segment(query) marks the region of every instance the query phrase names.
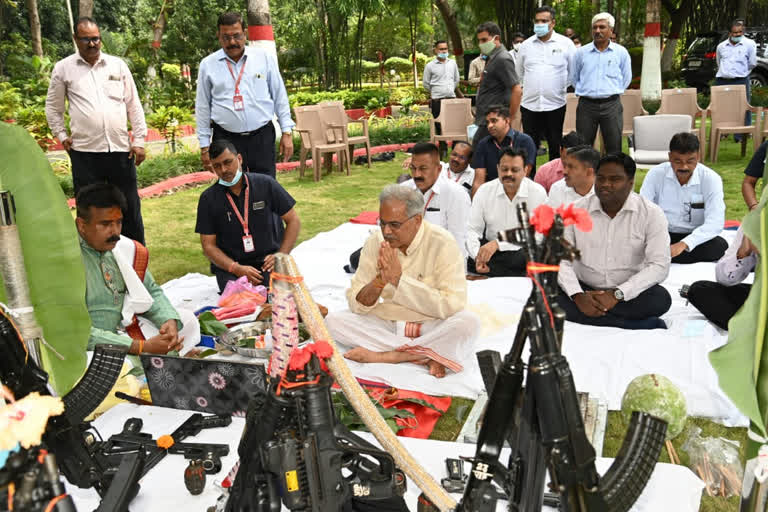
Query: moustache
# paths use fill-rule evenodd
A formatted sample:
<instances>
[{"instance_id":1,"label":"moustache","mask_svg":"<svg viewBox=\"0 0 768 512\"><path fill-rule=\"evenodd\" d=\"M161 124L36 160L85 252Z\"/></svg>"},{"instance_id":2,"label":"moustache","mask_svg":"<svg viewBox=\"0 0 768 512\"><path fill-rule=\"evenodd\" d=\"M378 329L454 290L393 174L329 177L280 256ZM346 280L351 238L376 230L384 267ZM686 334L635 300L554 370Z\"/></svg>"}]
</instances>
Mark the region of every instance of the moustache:
<instances>
[{"instance_id":1,"label":"moustache","mask_svg":"<svg viewBox=\"0 0 768 512\"><path fill-rule=\"evenodd\" d=\"M232 50L236 49L238 49L241 47L238 45L231 45L226 48Z\"/></svg>"},{"instance_id":2,"label":"moustache","mask_svg":"<svg viewBox=\"0 0 768 512\"><path fill-rule=\"evenodd\" d=\"M504 177L503 179L502 177L502 182L514 182L515 180L514 178L510 177Z\"/></svg>"},{"instance_id":3,"label":"moustache","mask_svg":"<svg viewBox=\"0 0 768 512\"><path fill-rule=\"evenodd\" d=\"M115 243L119 241L120 237L119 235L115 235L113 236L112 236L107 239L106 240L107 243Z\"/></svg>"},{"instance_id":4,"label":"moustache","mask_svg":"<svg viewBox=\"0 0 768 512\"><path fill-rule=\"evenodd\" d=\"M416 182L423 182L424 180L424 178L422 177L415 177L412 179Z\"/></svg>"},{"instance_id":5,"label":"moustache","mask_svg":"<svg viewBox=\"0 0 768 512\"><path fill-rule=\"evenodd\" d=\"M690 169L675 169L675 172L686 173L692 172L692 170Z\"/></svg>"}]
</instances>

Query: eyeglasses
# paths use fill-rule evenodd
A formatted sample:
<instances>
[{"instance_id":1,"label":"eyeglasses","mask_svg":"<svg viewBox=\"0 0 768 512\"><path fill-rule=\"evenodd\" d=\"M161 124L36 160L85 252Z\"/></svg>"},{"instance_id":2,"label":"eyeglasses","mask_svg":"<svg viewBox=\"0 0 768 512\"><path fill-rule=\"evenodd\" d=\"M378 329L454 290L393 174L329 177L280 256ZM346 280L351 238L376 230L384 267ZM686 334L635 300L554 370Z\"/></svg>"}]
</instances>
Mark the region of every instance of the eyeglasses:
<instances>
[{"instance_id":1,"label":"eyeglasses","mask_svg":"<svg viewBox=\"0 0 768 512\"><path fill-rule=\"evenodd\" d=\"M221 40L225 42L234 41L239 41L244 39L245 35L246 34L240 33L232 35L228 35L222 34L219 36Z\"/></svg>"},{"instance_id":2,"label":"eyeglasses","mask_svg":"<svg viewBox=\"0 0 768 512\"><path fill-rule=\"evenodd\" d=\"M83 44L86 45L90 43L96 44L100 43L101 39L99 36L95 36L97 37L80 37L79 36L78 41Z\"/></svg>"},{"instance_id":3,"label":"eyeglasses","mask_svg":"<svg viewBox=\"0 0 768 512\"><path fill-rule=\"evenodd\" d=\"M383 222L380 218L377 222L382 231L383 231L385 227L390 226L388 227L394 231L399 230L403 225L418 214L416 214L409 217L404 221L400 222L399 221Z\"/></svg>"},{"instance_id":4,"label":"eyeglasses","mask_svg":"<svg viewBox=\"0 0 768 512\"><path fill-rule=\"evenodd\" d=\"M690 223L692 220L692 204L689 202L685 202L687 203L683 203L684 215L685 220Z\"/></svg>"},{"instance_id":5,"label":"eyeglasses","mask_svg":"<svg viewBox=\"0 0 768 512\"><path fill-rule=\"evenodd\" d=\"M462 161L467 161L468 159L469 158L465 156L454 152L452 152L451 155L452 158L456 158Z\"/></svg>"}]
</instances>

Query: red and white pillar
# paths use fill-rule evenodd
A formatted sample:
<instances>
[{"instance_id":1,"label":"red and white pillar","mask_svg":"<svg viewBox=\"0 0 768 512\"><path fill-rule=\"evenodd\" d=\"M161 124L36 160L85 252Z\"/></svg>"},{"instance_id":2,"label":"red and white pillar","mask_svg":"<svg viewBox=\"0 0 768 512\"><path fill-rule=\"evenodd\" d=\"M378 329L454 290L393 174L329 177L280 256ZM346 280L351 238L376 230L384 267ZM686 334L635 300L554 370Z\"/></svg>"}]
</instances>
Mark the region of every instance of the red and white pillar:
<instances>
[{"instance_id":1,"label":"red and white pillar","mask_svg":"<svg viewBox=\"0 0 768 512\"><path fill-rule=\"evenodd\" d=\"M273 30L269 8L269 0L247 0L247 9L248 35L249 45L263 48L277 57Z\"/></svg>"},{"instance_id":2,"label":"red and white pillar","mask_svg":"<svg viewBox=\"0 0 768 512\"><path fill-rule=\"evenodd\" d=\"M662 87L661 66L661 25L660 21L661 4L661 0L647 0L646 5L646 20L643 49L643 57L640 88L643 100L660 100Z\"/></svg>"}]
</instances>

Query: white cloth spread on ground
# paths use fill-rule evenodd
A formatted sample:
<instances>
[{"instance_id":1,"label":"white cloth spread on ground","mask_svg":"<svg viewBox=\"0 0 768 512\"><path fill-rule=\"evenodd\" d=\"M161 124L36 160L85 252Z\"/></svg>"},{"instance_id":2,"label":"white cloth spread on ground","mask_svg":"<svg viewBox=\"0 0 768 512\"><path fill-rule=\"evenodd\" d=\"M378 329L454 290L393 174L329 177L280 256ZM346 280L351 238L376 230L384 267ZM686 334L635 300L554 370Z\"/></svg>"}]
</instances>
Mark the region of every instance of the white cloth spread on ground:
<instances>
[{"instance_id":1,"label":"white cloth spread on ground","mask_svg":"<svg viewBox=\"0 0 768 512\"><path fill-rule=\"evenodd\" d=\"M202 494L193 497L185 488L183 474L188 461L180 455L167 455L141 481L141 488L131 503L130 509L146 512L163 512L167 510L202 511L213 505L220 494L219 488L214 483L220 483L237 460L237 448L244 426L244 418L233 418L231 425L224 428L204 429L197 435L184 441L199 443L229 443L230 453L222 458L222 472L209 477ZM635 512L694 512L698 510L703 484L687 467L658 462L645 489L631 510ZM193 412L127 404L119 404L94 421L94 425L105 439L122 431L125 420L131 417L143 419L143 432L152 433L154 437L173 431ZM445 477L445 457L457 458L461 455L473 457L476 445L405 438L400 437L400 442L436 480ZM72 496L78 510L93 510L99 505L99 497L94 489L82 489L67 483L66 489ZM415 512L420 491L413 481L408 480L405 500L410 512ZM597 458L597 470L603 475L614 459ZM378 444L370 433L357 433L377 446ZM499 460L507 462L509 450L504 449ZM496 510L502 510L506 503L502 503ZM454 495L458 501L461 495Z\"/></svg>"},{"instance_id":2,"label":"white cloth spread on ground","mask_svg":"<svg viewBox=\"0 0 768 512\"><path fill-rule=\"evenodd\" d=\"M135 242L131 239L121 235L115 247L112 251L126 286L126 292L123 305L122 314L122 322L123 326L128 326L133 320L134 315L139 315L149 310L153 304L154 300L139 277L133 265L136 249Z\"/></svg>"},{"instance_id":3,"label":"white cloth spread on ground","mask_svg":"<svg viewBox=\"0 0 768 512\"><path fill-rule=\"evenodd\" d=\"M633 331L566 323L563 349L572 369L577 389L604 398L612 410L620 409L622 393L632 379L645 373L659 373L671 379L686 396L689 415L706 417L728 425L747 425L747 421L720 389L716 375L708 359L708 352L726 343L727 334L709 322L679 295L680 286L699 280L715 280L715 263L698 263L686 265L672 264L668 278L662 283L673 297L672 307L663 317L669 330ZM330 312L348 309L345 293L351 276L342 270L348 254L360 247L375 226L345 223L331 231L321 233L299 245L292 253L315 301L329 308ZM484 389L475 357L464 362L464 372L440 379L430 376L426 367L411 364L347 363L356 376L430 394L475 397ZM489 304L494 310L493 315L517 319L530 292L530 281L525 278L495 278L468 282L468 309L476 311L475 306ZM183 290L184 285L198 297L209 297L191 305L193 309L216 303L216 278L199 276L186 276L162 286L174 305L181 304L188 295ZM475 351L490 349L506 354L510 349L517 325L515 320L502 329L494 328L488 336L483 335L475 343ZM725 231L720 235L730 241L735 232ZM481 317L482 331L486 331L486 321Z\"/></svg>"}]
</instances>

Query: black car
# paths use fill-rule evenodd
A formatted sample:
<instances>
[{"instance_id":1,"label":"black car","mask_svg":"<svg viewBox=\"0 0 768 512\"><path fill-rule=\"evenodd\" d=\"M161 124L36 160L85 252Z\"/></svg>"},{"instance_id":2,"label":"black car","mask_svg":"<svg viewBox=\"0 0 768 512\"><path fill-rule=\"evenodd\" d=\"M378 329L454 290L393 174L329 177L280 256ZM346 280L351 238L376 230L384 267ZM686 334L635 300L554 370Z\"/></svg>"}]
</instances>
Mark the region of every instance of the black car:
<instances>
[{"instance_id":1,"label":"black car","mask_svg":"<svg viewBox=\"0 0 768 512\"><path fill-rule=\"evenodd\" d=\"M686 83L690 86L703 91L715 77L717 71L716 54L716 49L719 43L725 40L728 36L728 31L700 33L690 46L683 58L681 73ZM750 75L752 87L768 85L768 28L763 27L747 28L744 35L757 43L757 65L752 71Z\"/></svg>"}]
</instances>

